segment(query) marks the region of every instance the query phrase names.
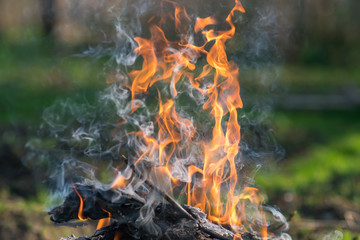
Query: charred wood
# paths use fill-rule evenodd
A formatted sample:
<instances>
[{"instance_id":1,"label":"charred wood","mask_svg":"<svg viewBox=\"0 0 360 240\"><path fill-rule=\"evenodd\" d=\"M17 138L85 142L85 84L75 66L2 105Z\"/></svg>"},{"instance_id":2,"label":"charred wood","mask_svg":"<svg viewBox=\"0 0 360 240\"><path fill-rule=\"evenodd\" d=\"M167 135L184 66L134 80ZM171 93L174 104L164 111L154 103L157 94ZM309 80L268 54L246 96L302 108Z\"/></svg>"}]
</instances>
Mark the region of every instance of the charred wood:
<instances>
[{"instance_id":1,"label":"charred wood","mask_svg":"<svg viewBox=\"0 0 360 240\"><path fill-rule=\"evenodd\" d=\"M144 239L199 240L203 240L207 239L211 240L230 240L234 239L234 233L222 226L213 223L207 220L205 213L198 209L185 205L181 205L183 209L191 215L191 218L187 216L181 211L173 205L168 203L162 203L157 206L154 211L153 222L160 231L156 233L144 225L139 224L137 221L140 215L140 209L144 206L145 202L143 198L135 194L128 193L120 189L102 189L84 185L77 185L76 188L83 200L83 205L82 218L86 218L96 220L109 217L108 212L110 212L112 221L111 225L100 229L94 232L93 236L77 238L73 236L66 238L70 240L74 239L81 240L113 240L116 234L121 234L121 239ZM56 223L64 223L78 219L80 203L80 198L76 192L72 191L68 195L62 205L54 208L48 213L52 216L49 218ZM259 239L255 233L244 232L241 236L243 240L248 240Z\"/></svg>"}]
</instances>

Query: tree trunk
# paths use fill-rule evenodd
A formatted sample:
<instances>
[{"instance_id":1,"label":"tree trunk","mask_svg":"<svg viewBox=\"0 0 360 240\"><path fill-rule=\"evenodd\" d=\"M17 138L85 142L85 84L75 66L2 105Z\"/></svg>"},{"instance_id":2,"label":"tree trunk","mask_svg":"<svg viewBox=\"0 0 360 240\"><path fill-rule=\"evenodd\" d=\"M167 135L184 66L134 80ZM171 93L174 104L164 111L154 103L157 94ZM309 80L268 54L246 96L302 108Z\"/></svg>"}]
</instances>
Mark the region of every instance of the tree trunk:
<instances>
[{"instance_id":1,"label":"tree trunk","mask_svg":"<svg viewBox=\"0 0 360 240\"><path fill-rule=\"evenodd\" d=\"M55 1L56 0L41 0L41 16L44 34L46 36L52 36L54 31L54 28L56 20Z\"/></svg>"}]
</instances>

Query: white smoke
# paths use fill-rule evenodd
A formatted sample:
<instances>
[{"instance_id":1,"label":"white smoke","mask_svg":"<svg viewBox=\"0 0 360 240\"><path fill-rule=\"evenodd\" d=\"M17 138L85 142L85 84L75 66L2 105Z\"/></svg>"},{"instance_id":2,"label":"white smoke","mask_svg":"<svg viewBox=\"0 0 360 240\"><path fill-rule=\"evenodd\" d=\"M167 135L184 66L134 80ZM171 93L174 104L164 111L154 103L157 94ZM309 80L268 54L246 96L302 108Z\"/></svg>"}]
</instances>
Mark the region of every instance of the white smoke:
<instances>
[{"instance_id":1,"label":"white smoke","mask_svg":"<svg viewBox=\"0 0 360 240\"><path fill-rule=\"evenodd\" d=\"M342 240L343 238L343 233L337 230L336 230L333 232L328 234L321 238L321 240Z\"/></svg>"}]
</instances>

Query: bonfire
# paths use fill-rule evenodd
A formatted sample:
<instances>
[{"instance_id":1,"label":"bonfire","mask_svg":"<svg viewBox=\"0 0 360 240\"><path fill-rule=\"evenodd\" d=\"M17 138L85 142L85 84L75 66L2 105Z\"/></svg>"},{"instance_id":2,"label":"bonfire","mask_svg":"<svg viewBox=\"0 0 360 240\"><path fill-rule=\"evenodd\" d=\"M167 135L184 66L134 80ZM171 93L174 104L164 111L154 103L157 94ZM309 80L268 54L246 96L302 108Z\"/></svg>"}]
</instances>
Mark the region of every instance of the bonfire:
<instances>
[{"instance_id":1,"label":"bonfire","mask_svg":"<svg viewBox=\"0 0 360 240\"><path fill-rule=\"evenodd\" d=\"M283 216L271 207L263 206L264 199L259 190L244 179L241 171L244 166L240 146L242 133L238 113L242 111L243 104L240 94L241 77L237 65L228 59L226 52L226 42L233 41L236 29L232 19L246 13L240 1L235 0L232 7L223 19L219 19L210 14L206 17L189 16L184 5L174 1L164 0L159 5L159 9L168 9L160 14L151 16L147 20L150 36L146 37L138 36L132 39L136 45L133 52L137 57L135 65L127 70L117 70L107 78L109 86L105 100L113 103L117 112L116 123L106 137L118 149L111 157L115 165L112 170L115 176L111 183L73 178L72 183L68 186L63 204L50 210L52 222L61 223L94 220L98 221L97 229L92 236L77 239L258 239L291 239L286 233L287 223ZM162 25L173 23L172 33L164 32ZM110 151L104 150L104 155ZM67 239L77 238L73 236Z\"/></svg>"}]
</instances>

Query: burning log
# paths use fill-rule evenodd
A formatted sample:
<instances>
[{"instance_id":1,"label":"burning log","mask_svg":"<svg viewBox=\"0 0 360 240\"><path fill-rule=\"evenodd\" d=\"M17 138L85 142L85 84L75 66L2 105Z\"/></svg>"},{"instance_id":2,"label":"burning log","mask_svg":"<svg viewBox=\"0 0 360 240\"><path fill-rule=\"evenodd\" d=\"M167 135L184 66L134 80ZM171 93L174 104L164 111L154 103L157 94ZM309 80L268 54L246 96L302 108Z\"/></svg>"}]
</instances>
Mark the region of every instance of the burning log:
<instances>
[{"instance_id":1,"label":"burning log","mask_svg":"<svg viewBox=\"0 0 360 240\"><path fill-rule=\"evenodd\" d=\"M92 236L78 238L71 236L66 239L91 240L96 240L116 239L116 237L121 235L121 239L170 239L174 240L181 239L194 240L198 239L229 240L236 239L235 233L222 226L213 223L207 220L205 213L198 209L187 205L180 205L188 214L186 214L175 205L170 203L162 203L155 207L153 220L156 225L162 234L156 234L150 229L139 224L137 220L141 214L140 209L144 206L145 202L142 198L135 193L133 194L121 189L102 189L87 185L76 185L73 191L69 193L61 206L56 207L49 212L52 221L56 223L64 223L78 219L87 219L98 220L109 217L109 213L111 213L112 222L109 226L96 230ZM261 239L253 233L246 232L240 235L243 240Z\"/></svg>"}]
</instances>

